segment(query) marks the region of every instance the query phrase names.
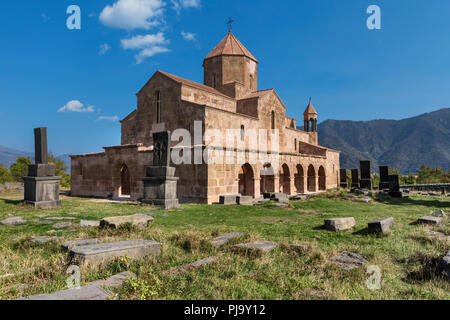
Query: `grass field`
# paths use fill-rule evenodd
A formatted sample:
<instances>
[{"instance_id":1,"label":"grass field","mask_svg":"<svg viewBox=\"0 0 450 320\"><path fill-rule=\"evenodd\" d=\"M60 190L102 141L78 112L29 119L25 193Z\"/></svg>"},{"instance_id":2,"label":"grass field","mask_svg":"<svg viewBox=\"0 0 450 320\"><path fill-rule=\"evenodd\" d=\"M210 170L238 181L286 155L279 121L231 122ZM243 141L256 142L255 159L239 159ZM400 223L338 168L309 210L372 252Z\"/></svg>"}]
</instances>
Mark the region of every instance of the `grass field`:
<instances>
[{"instance_id":1,"label":"grass field","mask_svg":"<svg viewBox=\"0 0 450 320\"><path fill-rule=\"evenodd\" d=\"M10 215L21 216L29 222L25 225L10 227L0 226L0 299L12 299L35 294L52 292L66 288L67 254L59 246L67 240L97 237L107 241L145 238L163 242L162 254L135 261L125 259L117 260L99 269L82 273L82 285L128 269L138 275L137 280L130 281L117 292L121 299L349 299L450 299L450 283L440 268L439 261L450 248L450 244L427 237L426 229L438 231L450 235L449 222L440 227L425 226L416 224L417 219L438 209L450 210L449 198L421 196L412 196L408 199L364 203L348 193L330 192L315 196L306 201L291 202L291 208L274 207L270 203L255 207L207 205L183 205L180 210L165 211L137 203L117 203L99 202L92 199L63 197L63 207L52 210L35 210L20 202L21 193L0 193L0 221ZM78 219L98 220L104 217L130 214L146 212L155 218L154 224L143 230L128 227L117 230L100 230L96 228L79 228ZM382 289L369 291L365 282L369 277L365 266L348 272L327 261L330 257L343 251L349 251L367 256L370 265L377 265L382 271ZM230 247L237 242L244 242L249 240L270 240L281 244L274 251L258 256L249 256L233 252ZM210 256L219 256L217 261L196 271L179 275L164 275L163 271ZM355 217L356 225L352 231L332 232L323 229L324 219L332 217ZM393 216L396 222L388 235L377 236L367 235L367 223L376 219ZM52 232L53 225L35 225L41 215L76 217L71 228ZM228 244L220 250L214 248L209 241L214 236L235 231L246 233L244 237ZM36 235L60 237L57 242L41 245L32 245L28 240ZM302 250L292 250L287 244L305 244Z\"/></svg>"}]
</instances>

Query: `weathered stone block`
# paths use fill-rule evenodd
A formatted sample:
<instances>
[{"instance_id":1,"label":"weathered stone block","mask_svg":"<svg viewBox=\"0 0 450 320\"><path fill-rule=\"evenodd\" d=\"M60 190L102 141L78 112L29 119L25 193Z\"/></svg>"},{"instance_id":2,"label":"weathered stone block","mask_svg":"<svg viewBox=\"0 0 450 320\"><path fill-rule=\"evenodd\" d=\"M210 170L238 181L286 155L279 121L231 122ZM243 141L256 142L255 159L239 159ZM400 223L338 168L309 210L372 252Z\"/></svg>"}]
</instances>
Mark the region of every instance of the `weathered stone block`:
<instances>
[{"instance_id":1,"label":"weathered stone block","mask_svg":"<svg viewBox=\"0 0 450 320\"><path fill-rule=\"evenodd\" d=\"M276 248L278 245L277 243L268 241L254 241L256 242L238 244L234 246L235 249L242 250L247 250L251 251L254 250L264 252L269 252Z\"/></svg>"},{"instance_id":2,"label":"weathered stone block","mask_svg":"<svg viewBox=\"0 0 450 320\"><path fill-rule=\"evenodd\" d=\"M438 225L442 223L443 219L439 217L429 216L425 216L418 219L418 222L424 224L431 224Z\"/></svg>"},{"instance_id":3,"label":"weathered stone block","mask_svg":"<svg viewBox=\"0 0 450 320\"><path fill-rule=\"evenodd\" d=\"M111 228L116 229L125 224L130 223L135 226L142 229L145 228L154 221L154 218L146 214L137 214L129 216L123 216L111 217L105 218L100 221L100 228Z\"/></svg>"},{"instance_id":4,"label":"weathered stone block","mask_svg":"<svg viewBox=\"0 0 450 320\"><path fill-rule=\"evenodd\" d=\"M363 256L355 253L347 252L345 251L338 255L331 258L330 257L330 261L348 271L356 268L366 264L368 263L368 260Z\"/></svg>"},{"instance_id":5,"label":"weathered stone block","mask_svg":"<svg viewBox=\"0 0 450 320\"><path fill-rule=\"evenodd\" d=\"M228 233L224 235L217 237L212 240L212 244L217 248L219 248L226 244L230 240L244 236L244 234L243 233L235 232L231 232L233 233Z\"/></svg>"},{"instance_id":6,"label":"weathered stone block","mask_svg":"<svg viewBox=\"0 0 450 320\"><path fill-rule=\"evenodd\" d=\"M52 164L41 164L37 163L39 164L33 164L28 166L28 176L33 177L51 177L55 176L56 165Z\"/></svg>"},{"instance_id":7,"label":"weathered stone block","mask_svg":"<svg viewBox=\"0 0 450 320\"><path fill-rule=\"evenodd\" d=\"M446 272L448 280L450 281L450 251L448 251L447 255L442 259L441 264L443 268L444 271Z\"/></svg>"},{"instance_id":8,"label":"weathered stone block","mask_svg":"<svg viewBox=\"0 0 450 320\"><path fill-rule=\"evenodd\" d=\"M338 231L350 229L355 226L355 220L352 216L347 218L340 218L326 219L325 222L325 227L327 230L334 231Z\"/></svg>"},{"instance_id":9,"label":"weathered stone block","mask_svg":"<svg viewBox=\"0 0 450 320\"><path fill-rule=\"evenodd\" d=\"M100 221L92 220L80 220L80 227L100 227Z\"/></svg>"},{"instance_id":10,"label":"weathered stone block","mask_svg":"<svg viewBox=\"0 0 450 320\"><path fill-rule=\"evenodd\" d=\"M53 237L39 236L35 236L30 239L30 242L34 244L43 244L57 240L57 238Z\"/></svg>"},{"instance_id":11,"label":"weathered stone block","mask_svg":"<svg viewBox=\"0 0 450 320\"><path fill-rule=\"evenodd\" d=\"M189 264L171 268L169 270L165 271L164 270L164 275L176 275L188 272L191 272L196 270L204 266L212 263L216 261L218 257L210 257L203 259Z\"/></svg>"},{"instance_id":12,"label":"weathered stone block","mask_svg":"<svg viewBox=\"0 0 450 320\"><path fill-rule=\"evenodd\" d=\"M394 218L390 217L391 218L385 218L377 220L378 221L370 222L368 225L368 232L371 233L375 234L382 233L386 233L390 231L390 227L394 224Z\"/></svg>"},{"instance_id":13,"label":"weathered stone block","mask_svg":"<svg viewBox=\"0 0 450 320\"><path fill-rule=\"evenodd\" d=\"M134 240L83 246L72 248L70 252L71 259L71 263L85 267L89 266L94 267L109 262L118 257L126 256L132 259L137 259L142 258L151 254L159 254L161 250L161 244L155 241L142 239L138 240Z\"/></svg>"},{"instance_id":14,"label":"weathered stone block","mask_svg":"<svg viewBox=\"0 0 450 320\"><path fill-rule=\"evenodd\" d=\"M19 215L18 217L14 217L8 218L4 220L0 221L0 223L4 225L11 226L22 225L27 223L28 222L21 217Z\"/></svg>"},{"instance_id":15,"label":"weathered stone block","mask_svg":"<svg viewBox=\"0 0 450 320\"><path fill-rule=\"evenodd\" d=\"M69 289L48 294L44 294L32 296L18 300L33 300L56 301L69 301L73 300L77 301L104 300L108 300L113 296L112 292L95 285L90 286L84 286L79 289Z\"/></svg>"},{"instance_id":16,"label":"weathered stone block","mask_svg":"<svg viewBox=\"0 0 450 320\"><path fill-rule=\"evenodd\" d=\"M253 205L253 197L249 196L238 196L237 199L237 204L242 205Z\"/></svg>"},{"instance_id":17,"label":"weathered stone block","mask_svg":"<svg viewBox=\"0 0 450 320\"><path fill-rule=\"evenodd\" d=\"M219 203L223 205L236 205L237 203L237 196L235 195L223 195L219 197Z\"/></svg>"},{"instance_id":18,"label":"weathered stone block","mask_svg":"<svg viewBox=\"0 0 450 320\"><path fill-rule=\"evenodd\" d=\"M432 216L437 217L446 218L447 216L447 214L442 210L436 210L438 211L434 211L432 214Z\"/></svg>"},{"instance_id":19,"label":"weathered stone block","mask_svg":"<svg viewBox=\"0 0 450 320\"><path fill-rule=\"evenodd\" d=\"M26 203L34 205L36 207L40 207L47 208L56 207L61 205L61 201L59 199L59 184L62 177L23 177L25 194L24 198Z\"/></svg>"},{"instance_id":20,"label":"weathered stone block","mask_svg":"<svg viewBox=\"0 0 450 320\"><path fill-rule=\"evenodd\" d=\"M62 229L70 227L73 224L69 222L61 222L56 224L53 227L56 229Z\"/></svg>"}]
</instances>

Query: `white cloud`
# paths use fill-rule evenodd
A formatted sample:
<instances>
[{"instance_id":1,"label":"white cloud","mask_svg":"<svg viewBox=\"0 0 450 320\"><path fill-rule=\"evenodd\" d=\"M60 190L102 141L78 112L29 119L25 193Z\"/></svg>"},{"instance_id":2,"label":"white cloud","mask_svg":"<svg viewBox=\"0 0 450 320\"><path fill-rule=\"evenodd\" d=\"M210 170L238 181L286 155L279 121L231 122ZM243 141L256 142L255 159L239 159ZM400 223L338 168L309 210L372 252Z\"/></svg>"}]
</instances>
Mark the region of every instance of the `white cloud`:
<instances>
[{"instance_id":1,"label":"white cloud","mask_svg":"<svg viewBox=\"0 0 450 320\"><path fill-rule=\"evenodd\" d=\"M72 100L68 102L64 105L64 106L57 110L61 113L64 112L70 112L83 113L87 113L94 112L94 107L92 106L84 107L84 103L83 105L79 100Z\"/></svg>"},{"instance_id":2,"label":"white cloud","mask_svg":"<svg viewBox=\"0 0 450 320\"><path fill-rule=\"evenodd\" d=\"M98 117L97 121L104 121L117 122L119 120L118 116L101 116L99 117Z\"/></svg>"},{"instance_id":3,"label":"white cloud","mask_svg":"<svg viewBox=\"0 0 450 320\"><path fill-rule=\"evenodd\" d=\"M138 49L145 48L151 46L168 44L169 41L165 39L164 34L160 32L156 34L138 35L128 39L122 39L121 42L123 48L126 49Z\"/></svg>"},{"instance_id":4,"label":"white cloud","mask_svg":"<svg viewBox=\"0 0 450 320\"><path fill-rule=\"evenodd\" d=\"M171 0L172 6L174 10L178 13L180 13L181 9L194 8L199 8L201 5L201 0Z\"/></svg>"},{"instance_id":5,"label":"white cloud","mask_svg":"<svg viewBox=\"0 0 450 320\"><path fill-rule=\"evenodd\" d=\"M105 44L100 45L98 54L101 56L103 55L111 49L110 45L107 43L103 43Z\"/></svg>"},{"instance_id":6,"label":"white cloud","mask_svg":"<svg viewBox=\"0 0 450 320\"><path fill-rule=\"evenodd\" d=\"M138 64L142 63L145 59L154 56L155 54L169 52L171 51L167 48L158 46L155 46L141 50L135 57L136 59L136 63Z\"/></svg>"},{"instance_id":7,"label":"white cloud","mask_svg":"<svg viewBox=\"0 0 450 320\"><path fill-rule=\"evenodd\" d=\"M112 6L108 5L103 9L100 15L100 20L104 25L115 28L130 30L142 28L147 30L160 24L160 20L163 16L165 3L161 0L117 0Z\"/></svg>"},{"instance_id":8,"label":"white cloud","mask_svg":"<svg viewBox=\"0 0 450 320\"><path fill-rule=\"evenodd\" d=\"M138 35L128 39L122 39L121 42L123 49L140 50L140 51L135 57L137 65L138 64L142 63L145 59L154 56L155 54L169 52L171 51L165 45L169 44L169 40L167 40L162 32L156 34Z\"/></svg>"},{"instance_id":9,"label":"white cloud","mask_svg":"<svg viewBox=\"0 0 450 320\"><path fill-rule=\"evenodd\" d=\"M182 31L181 34L184 40L187 41L196 41L196 34L190 32L186 32Z\"/></svg>"}]
</instances>

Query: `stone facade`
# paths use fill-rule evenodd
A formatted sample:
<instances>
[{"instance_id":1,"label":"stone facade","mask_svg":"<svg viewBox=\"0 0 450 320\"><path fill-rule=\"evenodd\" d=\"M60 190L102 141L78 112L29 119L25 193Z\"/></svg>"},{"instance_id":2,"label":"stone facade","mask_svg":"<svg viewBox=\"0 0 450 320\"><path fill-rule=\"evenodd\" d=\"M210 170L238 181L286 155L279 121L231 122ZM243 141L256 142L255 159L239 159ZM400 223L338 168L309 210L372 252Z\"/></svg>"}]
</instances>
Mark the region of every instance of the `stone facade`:
<instances>
[{"instance_id":1,"label":"stone facade","mask_svg":"<svg viewBox=\"0 0 450 320\"><path fill-rule=\"evenodd\" d=\"M172 139L173 152L178 152L184 156L190 154L193 160L196 152L206 153L210 157L218 156L220 145L201 137L198 142L193 133L197 131L215 130L225 136L228 129L233 129L242 134L236 137L236 146L223 155L223 163L171 163L179 177L177 197L182 202L209 203L219 202L219 195L242 195L260 197L263 192L283 192L290 194L313 192L337 187L339 183L339 152L318 145L317 113L310 102L305 113L306 131L299 130L295 119L286 116L286 107L274 89L257 91L257 60L230 32L204 60L204 84L193 82L158 70L137 94L137 109L121 121L122 127L121 146L105 147L103 153L72 156L72 194L86 196L143 198L143 179L146 167L153 162L153 133L166 130L174 133L181 128L191 133L191 142L181 147L173 134ZM267 146L252 145L253 133L263 129L268 132ZM251 161L262 151L268 151L270 156L278 156L278 165L274 165L269 161ZM276 142L270 132L278 132L279 147L277 152L271 151ZM245 159L228 164L227 159Z\"/></svg>"}]
</instances>

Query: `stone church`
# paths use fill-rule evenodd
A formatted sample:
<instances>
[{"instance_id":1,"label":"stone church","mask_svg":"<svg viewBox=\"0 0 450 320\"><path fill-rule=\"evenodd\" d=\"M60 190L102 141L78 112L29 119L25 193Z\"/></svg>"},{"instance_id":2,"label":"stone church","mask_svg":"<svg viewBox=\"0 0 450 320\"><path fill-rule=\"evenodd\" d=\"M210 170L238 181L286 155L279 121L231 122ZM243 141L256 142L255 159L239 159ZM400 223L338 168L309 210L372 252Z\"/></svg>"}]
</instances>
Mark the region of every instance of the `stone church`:
<instances>
[{"instance_id":1,"label":"stone church","mask_svg":"<svg viewBox=\"0 0 450 320\"><path fill-rule=\"evenodd\" d=\"M297 129L297 120L286 115L286 107L274 89L258 90L258 61L231 32L203 59L204 83L201 84L158 70L137 94L137 108L121 121L121 146L104 147L103 153L76 155L71 155L72 195L139 199L143 197L143 178L145 174L145 166L151 165L153 158L153 148L152 133L165 130L173 132L181 127L194 135L194 122L201 123L203 132L209 129L220 130L225 137L227 128L239 130L245 147L241 152L245 155L244 163L185 163L173 165L179 178L177 195L181 202L210 203L218 202L220 195L243 195L259 197L266 192L283 192L289 195L319 191L337 187L339 182L339 152L318 145L317 113L310 101L304 113L304 130ZM274 166L268 161L251 162L246 160L259 151L249 147L247 131L263 129L272 132L277 129L279 147L277 153L279 165ZM196 142L192 138L192 143L181 152L193 152L194 148L206 149L205 141ZM236 156L239 148L234 148L231 157Z\"/></svg>"}]
</instances>

